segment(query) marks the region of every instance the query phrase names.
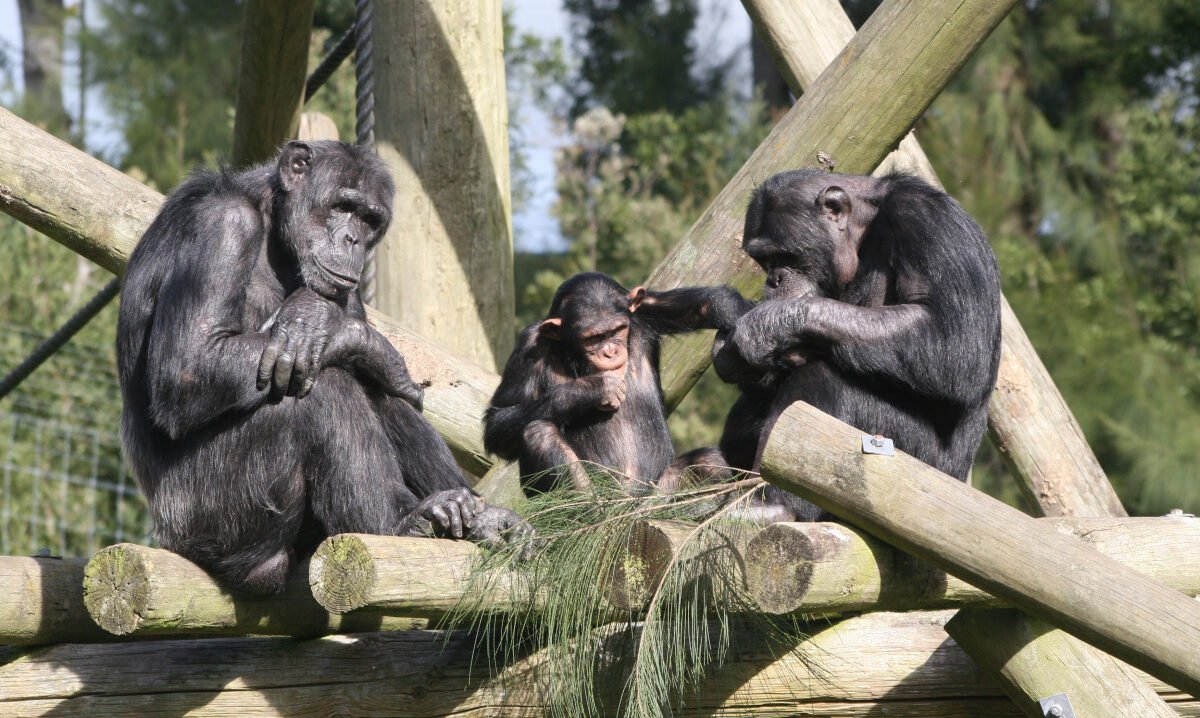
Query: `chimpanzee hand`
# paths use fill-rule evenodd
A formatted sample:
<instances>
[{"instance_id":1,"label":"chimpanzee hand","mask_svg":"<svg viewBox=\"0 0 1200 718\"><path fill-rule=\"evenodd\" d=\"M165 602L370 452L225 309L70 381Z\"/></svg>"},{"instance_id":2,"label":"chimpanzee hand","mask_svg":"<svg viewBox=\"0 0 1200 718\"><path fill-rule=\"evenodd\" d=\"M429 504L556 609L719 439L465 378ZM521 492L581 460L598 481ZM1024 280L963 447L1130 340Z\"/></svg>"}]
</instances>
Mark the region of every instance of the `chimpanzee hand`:
<instances>
[{"instance_id":1,"label":"chimpanzee hand","mask_svg":"<svg viewBox=\"0 0 1200 718\"><path fill-rule=\"evenodd\" d=\"M727 337L727 343L733 345L741 359L749 366L764 371L784 367L795 367L804 363L805 359L798 346L808 324L809 297L799 297L785 300L763 302L739 318L733 330ZM723 351L728 351L728 347L723 347Z\"/></svg>"},{"instance_id":2,"label":"chimpanzee hand","mask_svg":"<svg viewBox=\"0 0 1200 718\"><path fill-rule=\"evenodd\" d=\"M765 371L753 367L742 358L733 342L730 341L731 331L718 331L714 338L711 354L712 364L715 372L724 382L740 386L756 383L763 378Z\"/></svg>"},{"instance_id":3,"label":"chimpanzee hand","mask_svg":"<svg viewBox=\"0 0 1200 718\"><path fill-rule=\"evenodd\" d=\"M302 397L309 393L322 366L322 358L331 337L338 333L344 320L344 312L339 306L306 287L301 287L293 292L284 302L269 325L270 337L261 357L257 375L257 386L260 391L270 385L273 394Z\"/></svg>"},{"instance_id":4,"label":"chimpanzee hand","mask_svg":"<svg viewBox=\"0 0 1200 718\"><path fill-rule=\"evenodd\" d=\"M402 355L389 343L380 336L381 349L378 359L363 368L372 376L383 391L389 395L398 397L411 405L418 411L423 410L423 388L411 378Z\"/></svg>"},{"instance_id":5,"label":"chimpanzee hand","mask_svg":"<svg viewBox=\"0 0 1200 718\"><path fill-rule=\"evenodd\" d=\"M596 408L608 412L614 412L618 410L625 397L625 376L623 372L603 372L582 377L576 380L585 390Z\"/></svg>"},{"instance_id":6,"label":"chimpanzee hand","mask_svg":"<svg viewBox=\"0 0 1200 718\"><path fill-rule=\"evenodd\" d=\"M421 501L401 523L398 534L410 536L429 536L463 538L465 528L470 527L480 513L488 508L483 499L465 487L438 492Z\"/></svg>"},{"instance_id":7,"label":"chimpanzee hand","mask_svg":"<svg viewBox=\"0 0 1200 718\"><path fill-rule=\"evenodd\" d=\"M481 512L477 513L468 527L467 539L491 549L498 549L507 544L523 545L521 553L522 557L527 557L532 550L532 540L536 535L535 529L513 512L497 506L488 506Z\"/></svg>"},{"instance_id":8,"label":"chimpanzee hand","mask_svg":"<svg viewBox=\"0 0 1200 718\"><path fill-rule=\"evenodd\" d=\"M385 393L403 399L420 412L423 407L423 388L412 380L402 355L392 344L363 320L347 317L337 333L330 341L326 353L326 365L343 366L375 384Z\"/></svg>"}]
</instances>

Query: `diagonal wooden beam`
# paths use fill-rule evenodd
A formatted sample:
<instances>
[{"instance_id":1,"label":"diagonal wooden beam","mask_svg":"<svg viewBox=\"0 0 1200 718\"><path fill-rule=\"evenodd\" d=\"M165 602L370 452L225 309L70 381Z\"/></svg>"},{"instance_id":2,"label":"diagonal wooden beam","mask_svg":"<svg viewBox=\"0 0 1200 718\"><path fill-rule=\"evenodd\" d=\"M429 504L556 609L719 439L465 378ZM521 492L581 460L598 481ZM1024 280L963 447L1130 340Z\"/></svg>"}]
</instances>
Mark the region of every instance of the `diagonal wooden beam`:
<instances>
[{"instance_id":1,"label":"diagonal wooden beam","mask_svg":"<svg viewBox=\"0 0 1200 718\"><path fill-rule=\"evenodd\" d=\"M0 107L0 210L119 275L136 243L153 218L165 197L134 179L24 121ZM480 476L494 463L482 446L482 416L499 380L498 375L439 346L381 314L368 310L369 319L404 355L413 378L426 387L424 414L452 448L462 467Z\"/></svg>"}]
</instances>

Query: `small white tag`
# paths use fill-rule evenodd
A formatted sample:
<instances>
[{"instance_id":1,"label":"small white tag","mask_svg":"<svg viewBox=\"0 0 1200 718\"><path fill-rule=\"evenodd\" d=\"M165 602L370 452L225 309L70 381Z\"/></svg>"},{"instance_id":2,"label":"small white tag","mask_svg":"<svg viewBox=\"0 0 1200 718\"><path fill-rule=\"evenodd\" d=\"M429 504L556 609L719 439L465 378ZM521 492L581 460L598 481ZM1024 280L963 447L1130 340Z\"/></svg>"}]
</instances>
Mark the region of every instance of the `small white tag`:
<instances>
[{"instance_id":1,"label":"small white tag","mask_svg":"<svg viewBox=\"0 0 1200 718\"><path fill-rule=\"evenodd\" d=\"M894 456L895 452L893 440L879 435L874 436L863 434L861 438L862 442L862 451L866 454L873 454L889 456Z\"/></svg>"}]
</instances>

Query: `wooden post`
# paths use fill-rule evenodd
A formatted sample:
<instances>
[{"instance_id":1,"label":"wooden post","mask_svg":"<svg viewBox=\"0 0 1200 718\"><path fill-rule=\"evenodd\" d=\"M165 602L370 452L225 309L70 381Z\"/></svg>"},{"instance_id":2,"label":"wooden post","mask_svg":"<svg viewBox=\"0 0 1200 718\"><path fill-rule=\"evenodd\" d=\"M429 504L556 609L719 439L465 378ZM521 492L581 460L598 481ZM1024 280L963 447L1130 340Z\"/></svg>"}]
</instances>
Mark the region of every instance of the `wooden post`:
<instances>
[{"instance_id":1,"label":"wooden post","mask_svg":"<svg viewBox=\"0 0 1200 718\"><path fill-rule=\"evenodd\" d=\"M893 456L862 454L862 432L800 401L784 412L769 437L762 461L762 473L765 479L817 504L868 532L1033 614L1195 696L1200 687L1200 603L1106 557L1083 544L899 451Z\"/></svg>"},{"instance_id":2,"label":"wooden post","mask_svg":"<svg viewBox=\"0 0 1200 718\"><path fill-rule=\"evenodd\" d=\"M407 718L439 718L453 716L504 716L508 718L541 718L547 714L548 655L539 653L506 667L499 676L491 677L468 632L413 631L332 636L306 641L277 638L225 638L148 641L135 644L63 645L33 650L0 649L0 714L18 716L51 715L62 717L186 716L222 718L249 716L401 715ZM820 621L809 626L812 636L791 651L761 648L761 637L751 632L739 633L734 640L739 649L691 691L686 691L677 717L802 715L917 718L933 716L1015 717L1015 707L943 631L949 612L864 615L831 625ZM1200 702L1155 681L1154 685L1182 715L1198 715Z\"/></svg>"},{"instance_id":3,"label":"wooden post","mask_svg":"<svg viewBox=\"0 0 1200 718\"><path fill-rule=\"evenodd\" d=\"M959 611L946 625L947 632L957 640L964 630L969 627L970 654L976 661L986 655L985 666L1000 666L1000 687L1029 716L1045 716L1038 703L1038 699L1066 693L1075 716L1094 718L1173 718L1177 715L1131 667L1118 663L1115 671L1111 657L1057 629L1016 609Z\"/></svg>"},{"instance_id":4,"label":"wooden post","mask_svg":"<svg viewBox=\"0 0 1200 718\"><path fill-rule=\"evenodd\" d=\"M317 112L306 112L301 114L300 122L297 132L297 139L304 140L332 140L336 141L339 139L338 130L333 120L327 115Z\"/></svg>"},{"instance_id":5,"label":"wooden post","mask_svg":"<svg viewBox=\"0 0 1200 718\"><path fill-rule=\"evenodd\" d=\"M0 556L0 627L0 645L35 645L68 642L88 642L105 640L107 634L89 618L80 589L86 559L39 558L20 556Z\"/></svg>"},{"instance_id":6,"label":"wooden post","mask_svg":"<svg viewBox=\"0 0 1200 718\"><path fill-rule=\"evenodd\" d=\"M311 559L308 580L314 599L329 611L338 614L366 607L373 611L428 616L440 615L453 608L466 598L471 570L479 559L479 549L467 541L353 534L341 534L324 540ZM511 604L511 584L500 580L487 586L488 595L479 608L491 610L505 607Z\"/></svg>"},{"instance_id":7,"label":"wooden post","mask_svg":"<svg viewBox=\"0 0 1200 718\"><path fill-rule=\"evenodd\" d=\"M885 0L826 72L819 77L772 131L652 275L647 284L657 289L725 281L747 294L760 295L763 283L760 269L740 249L745 208L754 187L776 172L799 167L824 167L852 173L868 173L880 163L1013 5L1014 0L931 0L920 3ZM672 409L708 367L711 334L703 333L664 343L662 364L664 388L668 406Z\"/></svg>"},{"instance_id":8,"label":"wooden post","mask_svg":"<svg viewBox=\"0 0 1200 718\"><path fill-rule=\"evenodd\" d=\"M303 107L308 55L315 0L247 0L244 10L239 74L232 155L231 160L234 167L246 167L272 158L283 143L296 136Z\"/></svg>"},{"instance_id":9,"label":"wooden post","mask_svg":"<svg viewBox=\"0 0 1200 718\"><path fill-rule=\"evenodd\" d=\"M117 170L42 131L0 107L0 209L114 273L120 274L131 250L161 207L163 196ZM424 415L447 441L463 469L480 476L493 464L482 445L482 416L499 381L498 375L452 353L374 311L368 310L368 320L404 354L413 379L426 388Z\"/></svg>"},{"instance_id":10,"label":"wooden post","mask_svg":"<svg viewBox=\"0 0 1200 718\"><path fill-rule=\"evenodd\" d=\"M500 460L489 469L474 487L477 492L490 504L513 509L526 497L520 482L519 462Z\"/></svg>"},{"instance_id":11,"label":"wooden post","mask_svg":"<svg viewBox=\"0 0 1200 718\"><path fill-rule=\"evenodd\" d=\"M514 290L507 121L500 0L419 0L417 2L375 4L375 133L377 150L390 166L396 182L395 219L376 256L376 307L406 326L490 369L503 365L514 343Z\"/></svg>"},{"instance_id":12,"label":"wooden post","mask_svg":"<svg viewBox=\"0 0 1200 718\"><path fill-rule=\"evenodd\" d=\"M1004 603L980 588L910 556L850 526L834 523L776 523L760 531L743 551L749 590L762 610L772 613L813 615L859 611L901 611L970 606L998 606ZM1183 517L1092 519L1038 519L1038 523L1089 545L1118 562L1187 595L1200 595L1200 519Z\"/></svg>"},{"instance_id":13,"label":"wooden post","mask_svg":"<svg viewBox=\"0 0 1200 718\"><path fill-rule=\"evenodd\" d=\"M255 599L233 596L202 569L186 559L168 551L131 544L119 544L101 550L87 562L82 581L83 603L94 622L113 635L279 635L306 637L355 631L386 630L405 630L424 627L426 621L420 618L394 618L367 615L343 616L332 615L315 602L309 590L306 566L298 568L280 595Z\"/></svg>"}]
</instances>

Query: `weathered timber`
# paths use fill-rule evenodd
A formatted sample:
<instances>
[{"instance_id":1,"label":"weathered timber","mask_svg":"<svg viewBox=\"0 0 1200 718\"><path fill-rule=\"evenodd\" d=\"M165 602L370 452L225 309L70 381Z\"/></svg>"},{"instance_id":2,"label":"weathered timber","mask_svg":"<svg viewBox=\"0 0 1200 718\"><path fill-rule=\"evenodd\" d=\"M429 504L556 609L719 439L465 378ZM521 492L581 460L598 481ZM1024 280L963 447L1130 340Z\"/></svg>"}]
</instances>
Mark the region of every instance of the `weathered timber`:
<instances>
[{"instance_id":1,"label":"weathered timber","mask_svg":"<svg viewBox=\"0 0 1200 718\"><path fill-rule=\"evenodd\" d=\"M1005 604L982 589L896 549L851 526L833 523L779 523L766 527L750 541L744 552L749 591L763 611L774 613L828 614L856 611L898 611L970 606L993 607ZM1200 595L1200 519L1187 517L1103 519L1037 519L1038 523L1089 545L1118 562L1187 595Z\"/></svg>"},{"instance_id":2,"label":"weathered timber","mask_svg":"<svg viewBox=\"0 0 1200 718\"><path fill-rule=\"evenodd\" d=\"M329 116L319 112L303 112L301 116L296 139L305 140L339 140L338 130L335 123Z\"/></svg>"},{"instance_id":3,"label":"weathered timber","mask_svg":"<svg viewBox=\"0 0 1200 718\"><path fill-rule=\"evenodd\" d=\"M134 245L155 216L164 196L0 108L0 209L112 272L120 274ZM500 378L495 373L446 350L418 334L402 327L378 312L368 311L369 320L403 353L414 380L426 387L424 414L446 440L464 469L480 476L493 464L482 443L482 415Z\"/></svg>"},{"instance_id":4,"label":"weathered timber","mask_svg":"<svg viewBox=\"0 0 1200 718\"><path fill-rule=\"evenodd\" d=\"M67 642L86 642L104 640L107 634L91 620L84 605L81 590L85 559L66 559L0 555L0 645L36 645Z\"/></svg>"},{"instance_id":5,"label":"weathered timber","mask_svg":"<svg viewBox=\"0 0 1200 718\"><path fill-rule=\"evenodd\" d=\"M760 527L739 523L715 524L697 535L697 524L676 521L644 520L635 523L630 533L627 548L604 588L606 596L615 608L627 610L644 610L661 583L668 569L682 561L691 563L686 575L708 574L729 581L738 581L738 593L744 593L746 569L742 553ZM714 583L715 600L724 600L726 586Z\"/></svg>"},{"instance_id":6,"label":"weathered timber","mask_svg":"<svg viewBox=\"0 0 1200 718\"><path fill-rule=\"evenodd\" d=\"M729 283L748 295L761 295L762 273L740 248L744 211L753 187L777 172L804 166L833 168L850 173L867 173L875 169L1013 5L1013 0L935 0L919 3L892 0L881 5L843 51L776 126L647 281L656 289L696 284ZM664 389L668 406L673 408L709 366L710 333L701 333L664 344L662 359Z\"/></svg>"},{"instance_id":7,"label":"weathered timber","mask_svg":"<svg viewBox=\"0 0 1200 718\"><path fill-rule=\"evenodd\" d=\"M181 715L227 718L246 716L404 715L408 718L437 718L453 716L536 718L546 715L546 655L536 654L510 666L493 679L478 656L472 667L473 642L465 632L415 631L334 636L307 641L272 638L225 638L109 645L64 645L0 655L0 715L175 717ZM754 632L739 633L727 664L699 684L697 696L687 692L683 716L783 718L797 715L859 717L884 715L903 718L1017 717L1020 713L943 632L949 613L868 614L835 624L813 623L811 637L789 654L757 647ZM1200 716L1200 704L1164 685L1154 683L1181 715Z\"/></svg>"},{"instance_id":8,"label":"weathered timber","mask_svg":"<svg viewBox=\"0 0 1200 718\"><path fill-rule=\"evenodd\" d=\"M375 146L396 179L395 220L377 251L374 306L400 322L461 355L490 368L502 366L514 344L514 291L507 113L500 0L436 0L432 2L382 3L375 4Z\"/></svg>"},{"instance_id":9,"label":"weathered timber","mask_svg":"<svg viewBox=\"0 0 1200 718\"><path fill-rule=\"evenodd\" d=\"M1015 468L1023 491L1039 515L1110 516L1126 515L1091 448L1008 303L1002 300L1002 357L996 390L989 407L989 424L999 449ZM854 27L837 0L812 0L802 3L779 0L742 0L759 33L797 97L812 84L854 36ZM910 133L876 170L876 174L897 170L915 173L938 187L942 185L915 137Z\"/></svg>"},{"instance_id":10,"label":"weathered timber","mask_svg":"<svg viewBox=\"0 0 1200 718\"><path fill-rule=\"evenodd\" d=\"M479 558L479 549L470 542L439 539L381 536L362 534L342 534L325 539L310 560L308 580L313 598L330 611L338 614L369 606L371 611L436 617L453 608L466 597L471 570ZM470 605L473 610L494 610L504 608L511 603L512 585L503 576L486 584L487 599Z\"/></svg>"},{"instance_id":11,"label":"weathered timber","mask_svg":"<svg viewBox=\"0 0 1200 718\"><path fill-rule=\"evenodd\" d=\"M231 160L234 167L241 168L271 159L283 143L296 136L304 100L308 52L311 35L315 0L247 0L244 8L233 144Z\"/></svg>"},{"instance_id":12,"label":"weathered timber","mask_svg":"<svg viewBox=\"0 0 1200 718\"><path fill-rule=\"evenodd\" d=\"M762 475L769 481L819 505L881 539L1058 626L1093 645L1195 696L1200 689L1200 603L1107 557L1085 545L899 451L893 456L862 454L860 431L799 401L784 412L769 437L762 461Z\"/></svg>"},{"instance_id":13,"label":"weathered timber","mask_svg":"<svg viewBox=\"0 0 1200 718\"><path fill-rule=\"evenodd\" d=\"M282 593L262 599L232 595L205 571L188 560L169 551L131 544L118 544L101 550L88 561L82 577L83 604L94 622L113 635L138 635L281 636L308 637L356 631L405 630L425 627L424 617L347 616L332 615L314 600L309 590L307 566L298 567Z\"/></svg>"},{"instance_id":14,"label":"weathered timber","mask_svg":"<svg viewBox=\"0 0 1200 718\"><path fill-rule=\"evenodd\" d=\"M975 660L987 655L986 664L999 665L999 683L1007 695L1031 718L1041 718L1045 715L1037 700L1066 692L1075 716L1094 718L1169 718L1177 715L1132 667L1118 663L1118 670L1113 670L1111 657L1057 629L1016 609L959 611L946 625L947 632L956 639L968 625L973 646L970 655ZM988 640L976 640L984 635Z\"/></svg>"},{"instance_id":15,"label":"weathered timber","mask_svg":"<svg viewBox=\"0 0 1200 718\"><path fill-rule=\"evenodd\" d=\"M474 488L488 503L512 509L525 499L524 492L521 485L519 464L512 461L500 460L495 463L479 481Z\"/></svg>"}]
</instances>

